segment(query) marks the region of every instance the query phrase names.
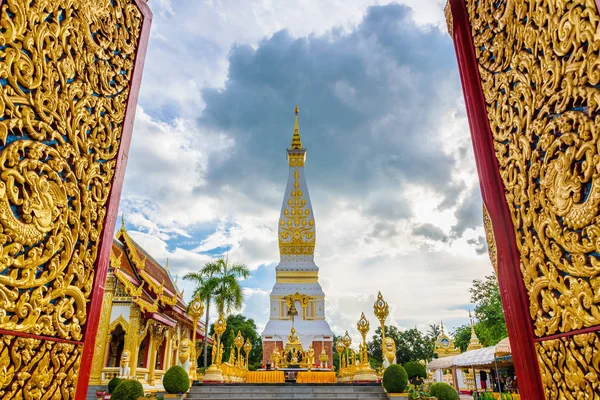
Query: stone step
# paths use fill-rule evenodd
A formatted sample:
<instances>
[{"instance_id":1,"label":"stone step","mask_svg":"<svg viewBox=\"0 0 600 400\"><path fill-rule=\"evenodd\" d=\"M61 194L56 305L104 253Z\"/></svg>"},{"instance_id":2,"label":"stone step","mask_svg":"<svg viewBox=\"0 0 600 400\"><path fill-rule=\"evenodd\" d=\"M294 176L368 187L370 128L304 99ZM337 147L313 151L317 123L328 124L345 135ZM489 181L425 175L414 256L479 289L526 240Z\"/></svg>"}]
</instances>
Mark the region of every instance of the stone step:
<instances>
[{"instance_id":1,"label":"stone step","mask_svg":"<svg viewBox=\"0 0 600 400\"><path fill-rule=\"evenodd\" d=\"M221 385L201 385L192 387L187 396L187 400L208 400L212 399L227 400L251 399L260 400L269 400L273 399L284 400L353 400L357 399L368 400L383 400L388 399L381 385L320 384L322 385L297 384L253 384L249 385L225 384Z\"/></svg>"}]
</instances>

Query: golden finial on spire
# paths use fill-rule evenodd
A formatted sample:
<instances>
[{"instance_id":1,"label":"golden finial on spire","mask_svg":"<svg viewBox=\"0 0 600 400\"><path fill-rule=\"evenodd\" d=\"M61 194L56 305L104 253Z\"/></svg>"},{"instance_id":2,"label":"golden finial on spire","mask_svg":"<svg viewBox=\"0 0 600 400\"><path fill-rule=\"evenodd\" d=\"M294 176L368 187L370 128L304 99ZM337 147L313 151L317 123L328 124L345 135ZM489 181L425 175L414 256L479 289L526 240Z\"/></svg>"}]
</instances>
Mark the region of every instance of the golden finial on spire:
<instances>
[{"instance_id":1,"label":"golden finial on spire","mask_svg":"<svg viewBox=\"0 0 600 400\"><path fill-rule=\"evenodd\" d=\"M121 219L121 224L120 231L122 232L126 232L125 224L124 213L125 212L122 212Z\"/></svg>"},{"instance_id":2,"label":"golden finial on spire","mask_svg":"<svg viewBox=\"0 0 600 400\"><path fill-rule=\"evenodd\" d=\"M299 132L299 126L298 122L299 110L298 105L296 105L295 110L295 120L293 137L291 147L291 149L300 149L302 148L302 144Z\"/></svg>"}]
</instances>

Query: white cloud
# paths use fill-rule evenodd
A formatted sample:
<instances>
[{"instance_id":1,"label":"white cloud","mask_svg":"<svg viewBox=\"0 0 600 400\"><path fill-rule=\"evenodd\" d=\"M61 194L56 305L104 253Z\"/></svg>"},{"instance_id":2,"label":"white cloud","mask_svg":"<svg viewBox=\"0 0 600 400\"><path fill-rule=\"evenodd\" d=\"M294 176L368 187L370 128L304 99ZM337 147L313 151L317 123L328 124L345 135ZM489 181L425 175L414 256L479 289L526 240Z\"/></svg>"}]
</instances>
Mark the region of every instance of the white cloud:
<instances>
[{"instance_id":1,"label":"white cloud","mask_svg":"<svg viewBox=\"0 0 600 400\"><path fill-rule=\"evenodd\" d=\"M263 166L261 157L280 156L281 178L273 179L273 171L249 167L234 171L239 180L210 181L209 177L216 168L235 161L246 148L226 129L210 129L197 123L206 105L202 89L225 90L231 46L237 43L260 48L262 39L284 28L294 37L323 35L333 41L340 31L352 31L365 15L368 5L389 2L308 0L303 2L162 0L150 4L155 14L121 205L133 238L163 264L168 256L171 274L178 277L178 285L189 297L194 287L180 277L201 267L215 251L228 249L229 260L246 263L254 272L262 265L274 265L278 262L277 226L285 182L285 148L271 147L247 162ZM431 223L449 236L458 219L457 208L478 184L461 94L443 79L436 80L442 123L431 135L454 164L450 179L459 186L458 203L443 208L440 189L408 177L401 186L396 170L386 167L393 162L402 163L401 159L373 159L367 167L378 171L369 189L338 192L328 184L336 166L308 176L317 226L316 262L321 268L320 277L327 296L327 316L336 334L348 330L357 338L354 325L363 310L374 328L378 325L371 311L377 290L381 290L393 309L389 321L403 328L418 327L441 320L466 321L470 282L492 272L486 255L478 255L467 241L483 235L482 228L467 228L462 236L446 243L416 236L412 232L416 224ZM392 62L384 53L372 52L370 39L357 43L356 53L364 58L369 75L381 80L390 92L389 102L404 98L407 88L419 92L418 72ZM411 108L396 107L393 114L378 114L362 132L364 141L388 140L391 145L402 145L404 125L390 131L395 121L428 119L424 110L417 116ZM339 101L359 114L381 109L352 82L340 76L330 88ZM261 287L246 288L247 301L243 311L262 329L268 317L268 291L273 282L254 282ZM414 18L418 24L444 25L442 0L406 0L414 9ZM414 145L420 157L427 158L433 140ZM318 157L308 148L308 163L327 164L322 155ZM321 132L306 132L325 140L332 132L325 126ZM271 114L254 116L259 120L271 121ZM283 134L291 133L291 126L282 126ZM349 179L344 186L361 185ZM423 168L437 163L428 159ZM349 170L357 165L344 165L342 170ZM248 130L247 136L261 134Z\"/></svg>"}]
</instances>

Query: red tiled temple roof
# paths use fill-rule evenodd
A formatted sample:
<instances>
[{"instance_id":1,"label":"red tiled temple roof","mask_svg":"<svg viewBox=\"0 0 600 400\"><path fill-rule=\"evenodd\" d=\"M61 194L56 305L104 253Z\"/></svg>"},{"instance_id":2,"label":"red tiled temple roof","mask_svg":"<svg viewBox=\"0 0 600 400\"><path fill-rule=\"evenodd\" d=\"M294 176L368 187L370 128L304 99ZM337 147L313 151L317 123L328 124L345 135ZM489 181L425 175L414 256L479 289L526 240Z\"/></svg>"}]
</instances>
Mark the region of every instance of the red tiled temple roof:
<instances>
[{"instance_id":1,"label":"red tiled temple roof","mask_svg":"<svg viewBox=\"0 0 600 400\"><path fill-rule=\"evenodd\" d=\"M113 240L111 256L111 268L114 274L125 287L127 292L134 298L134 302L139 306L146 318L154 319L169 326L173 326L179 321L191 327L194 323L186 313L187 306L171 278L167 270L163 267L137 243L132 239L122 227ZM204 324L199 322L197 332L199 338L203 340ZM209 342L213 341L209 338Z\"/></svg>"}]
</instances>

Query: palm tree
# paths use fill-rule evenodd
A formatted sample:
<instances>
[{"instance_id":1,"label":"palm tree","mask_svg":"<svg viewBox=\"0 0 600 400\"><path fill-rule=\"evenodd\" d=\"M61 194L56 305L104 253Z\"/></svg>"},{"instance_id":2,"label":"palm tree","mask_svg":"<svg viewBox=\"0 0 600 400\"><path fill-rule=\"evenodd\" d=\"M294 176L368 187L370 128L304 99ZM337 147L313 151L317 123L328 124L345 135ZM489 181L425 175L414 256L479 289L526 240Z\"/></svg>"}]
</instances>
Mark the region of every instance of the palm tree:
<instances>
[{"instance_id":1,"label":"palm tree","mask_svg":"<svg viewBox=\"0 0 600 400\"><path fill-rule=\"evenodd\" d=\"M199 272L189 273L184 276L184 280L191 280L196 282L196 288L191 298L193 298L197 296L205 301L206 305L205 318L204 343L203 349L204 365L206 368L208 361L207 342L210 302L214 300L220 313L224 311L230 312L235 309L239 309L243 304L244 297L237 278L247 278L250 274L248 268L243 264L229 264L227 259L221 257L218 260L206 263Z\"/></svg>"},{"instance_id":2,"label":"palm tree","mask_svg":"<svg viewBox=\"0 0 600 400\"><path fill-rule=\"evenodd\" d=\"M203 346L204 367L207 367L207 349L208 339L207 341L208 328L209 312L211 301L211 296L214 289L211 285L213 284L211 281L209 285L210 275L207 275L203 272L204 268L198 272L191 272L186 274L183 279L194 281L196 284L196 288L192 296L192 299L199 298L205 301L205 324ZM209 264L208 262L205 266Z\"/></svg>"},{"instance_id":3,"label":"palm tree","mask_svg":"<svg viewBox=\"0 0 600 400\"><path fill-rule=\"evenodd\" d=\"M434 323L429 325L429 328L427 336L434 341L437 340L437 339L441 333L441 326Z\"/></svg>"},{"instance_id":4,"label":"palm tree","mask_svg":"<svg viewBox=\"0 0 600 400\"><path fill-rule=\"evenodd\" d=\"M228 260L224 258L220 258L213 263L206 264L202 271L206 275L212 276L208 280L207 285L213 289L214 300L220 314L227 313L238 310L243 306L244 298L243 292L238 280L241 278L246 279L251 275L246 265L237 263L229 264Z\"/></svg>"}]
</instances>

